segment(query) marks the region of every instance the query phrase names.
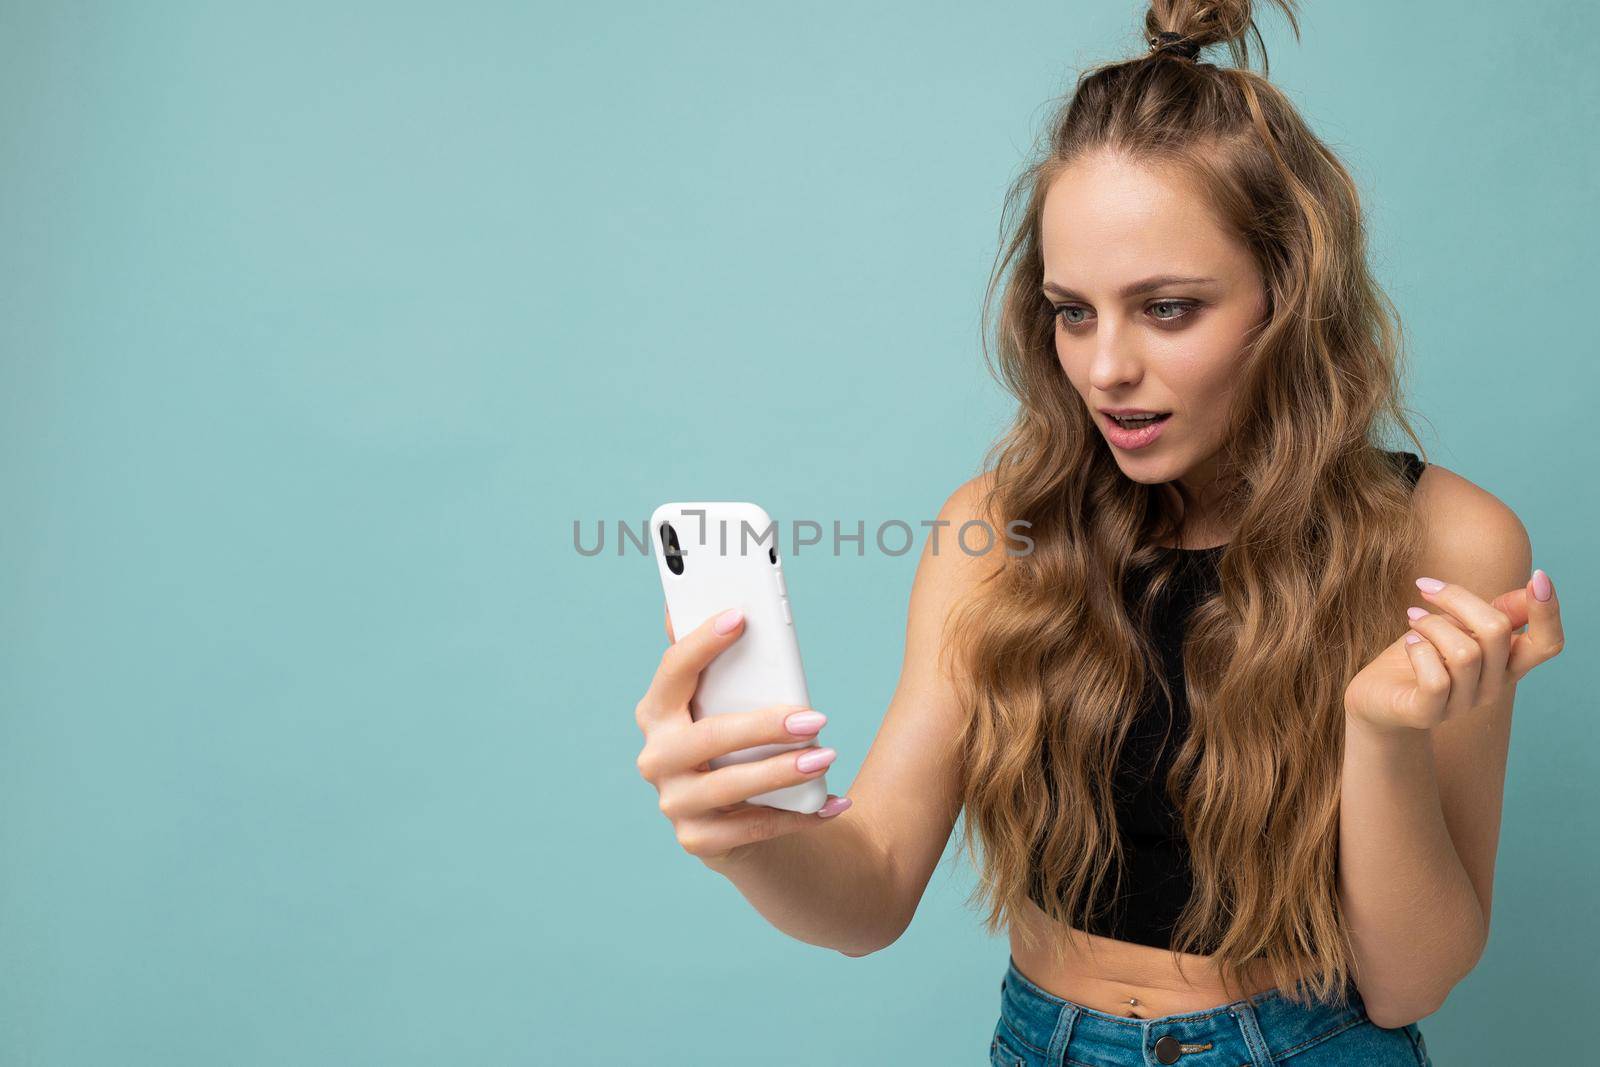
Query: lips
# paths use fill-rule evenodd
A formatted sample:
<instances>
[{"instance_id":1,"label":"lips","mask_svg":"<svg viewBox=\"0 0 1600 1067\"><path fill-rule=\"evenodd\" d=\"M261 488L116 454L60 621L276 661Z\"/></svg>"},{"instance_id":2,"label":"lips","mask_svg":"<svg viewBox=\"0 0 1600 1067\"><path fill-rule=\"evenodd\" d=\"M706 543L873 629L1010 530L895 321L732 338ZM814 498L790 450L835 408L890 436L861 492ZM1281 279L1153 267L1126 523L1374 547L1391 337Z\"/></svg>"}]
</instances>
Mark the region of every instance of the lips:
<instances>
[{"instance_id":1,"label":"lips","mask_svg":"<svg viewBox=\"0 0 1600 1067\"><path fill-rule=\"evenodd\" d=\"M1142 425L1129 427L1120 424L1116 417L1102 410L1100 414L1103 421L1105 436L1115 446L1124 450L1132 450L1145 447L1153 443L1160 435L1171 418L1171 413L1162 413L1153 421L1147 421Z\"/></svg>"}]
</instances>

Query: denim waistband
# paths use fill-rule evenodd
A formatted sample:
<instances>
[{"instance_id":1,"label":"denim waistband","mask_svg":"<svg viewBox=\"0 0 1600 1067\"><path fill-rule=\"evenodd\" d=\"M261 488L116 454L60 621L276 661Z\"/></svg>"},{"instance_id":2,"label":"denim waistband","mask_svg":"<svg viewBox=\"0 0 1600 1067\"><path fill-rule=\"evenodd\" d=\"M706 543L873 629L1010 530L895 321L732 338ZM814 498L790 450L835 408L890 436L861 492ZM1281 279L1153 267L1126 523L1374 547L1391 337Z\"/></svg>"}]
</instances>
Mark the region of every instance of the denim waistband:
<instances>
[{"instance_id":1,"label":"denim waistband","mask_svg":"<svg viewBox=\"0 0 1600 1067\"><path fill-rule=\"evenodd\" d=\"M1188 1062L1192 1064L1267 1065L1367 1019L1365 1008L1353 983L1347 985L1342 1003L1310 1001L1297 1005L1277 988L1205 1010L1140 1019L1109 1014L1055 996L1029 980L1010 957L1002 985L1002 1020L1017 1039L1052 1063L1064 1063L1068 1056L1080 1062L1137 1063ZM1156 1044L1170 1036L1183 1051L1173 1061L1174 1041ZM1204 1051L1204 1056L1187 1056Z\"/></svg>"}]
</instances>

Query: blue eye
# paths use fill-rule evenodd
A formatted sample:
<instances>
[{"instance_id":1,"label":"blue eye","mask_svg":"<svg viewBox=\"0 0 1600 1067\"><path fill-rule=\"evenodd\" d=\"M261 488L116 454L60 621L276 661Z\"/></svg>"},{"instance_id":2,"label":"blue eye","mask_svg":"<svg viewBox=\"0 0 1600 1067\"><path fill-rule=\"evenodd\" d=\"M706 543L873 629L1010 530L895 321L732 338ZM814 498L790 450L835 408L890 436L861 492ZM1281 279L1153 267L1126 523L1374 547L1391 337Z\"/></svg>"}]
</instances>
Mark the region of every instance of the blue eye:
<instances>
[{"instance_id":1,"label":"blue eye","mask_svg":"<svg viewBox=\"0 0 1600 1067\"><path fill-rule=\"evenodd\" d=\"M1076 319L1072 319L1067 316L1073 313L1087 314L1087 309L1073 305L1068 305L1057 308L1057 314L1066 325L1080 325L1086 320L1082 318Z\"/></svg>"},{"instance_id":2,"label":"blue eye","mask_svg":"<svg viewBox=\"0 0 1600 1067\"><path fill-rule=\"evenodd\" d=\"M1184 317L1192 311L1196 305L1192 301L1172 300L1160 300L1150 304L1150 310L1161 308L1177 309L1176 313L1169 315L1154 314L1152 317L1161 322L1171 322Z\"/></svg>"}]
</instances>

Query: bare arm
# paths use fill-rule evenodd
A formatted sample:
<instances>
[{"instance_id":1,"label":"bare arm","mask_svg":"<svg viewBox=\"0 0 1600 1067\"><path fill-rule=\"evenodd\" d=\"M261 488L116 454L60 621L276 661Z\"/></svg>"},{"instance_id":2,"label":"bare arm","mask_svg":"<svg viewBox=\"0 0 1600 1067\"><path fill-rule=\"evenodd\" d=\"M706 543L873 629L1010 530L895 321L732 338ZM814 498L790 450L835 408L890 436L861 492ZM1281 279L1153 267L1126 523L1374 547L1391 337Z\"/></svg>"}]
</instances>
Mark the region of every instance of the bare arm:
<instances>
[{"instance_id":1,"label":"bare arm","mask_svg":"<svg viewBox=\"0 0 1600 1067\"><path fill-rule=\"evenodd\" d=\"M1380 735L1352 721L1347 727L1341 812L1340 893L1356 950L1357 980L1369 1014L1379 1026L1396 1027L1417 1021L1438 1008L1451 988L1474 967L1484 944L1487 928L1473 885L1450 836L1442 807L1430 737L1422 730L1405 735ZM1495 712L1494 729L1502 729L1509 719L1509 697Z\"/></svg>"},{"instance_id":2,"label":"bare arm","mask_svg":"<svg viewBox=\"0 0 1600 1067\"><path fill-rule=\"evenodd\" d=\"M1451 698L1436 726L1384 728L1348 715L1340 823L1340 891L1355 946L1358 984L1371 1016L1380 1026L1399 1027L1433 1013L1480 958L1487 937L1517 670L1528 670L1528 649L1538 644L1536 660L1560 652L1555 606L1533 605L1538 627L1517 640L1524 648L1506 664L1513 627L1528 619L1525 596L1503 592L1528 581L1532 550L1525 530L1510 509L1462 478L1435 466L1417 491L1438 496L1431 506L1434 534L1422 564L1425 574L1448 583L1433 603L1417 596L1415 606L1427 613L1410 625L1440 645L1438 652L1409 654L1443 659L1429 675L1417 670L1402 652L1392 670L1408 687L1420 679ZM1490 608L1503 603L1515 618ZM1453 611L1451 625L1439 625Z\"/></svg>"},{"instance_id":3,"label":"bare arm","mask_svg":"<svg viewBox=\"0 0 1600 1067\"><path fill-rule=\"evenodd\" d=\"M777 928L800 940L859 957L892 944L909 925L948 840L959 811L955 744L962 719L954 691L939 662L943 625L951 608L1005 550L1000 540L987 556L968 556L956 543L956 530L976 515L981 482L975 478L953 493L938 516L950 525L934 529L925 545L911 593L902 673L880 729L850 790L852 809L801 832L752 843L708 864L730 879L751 904Z\"/></svg>"}]
</instances>

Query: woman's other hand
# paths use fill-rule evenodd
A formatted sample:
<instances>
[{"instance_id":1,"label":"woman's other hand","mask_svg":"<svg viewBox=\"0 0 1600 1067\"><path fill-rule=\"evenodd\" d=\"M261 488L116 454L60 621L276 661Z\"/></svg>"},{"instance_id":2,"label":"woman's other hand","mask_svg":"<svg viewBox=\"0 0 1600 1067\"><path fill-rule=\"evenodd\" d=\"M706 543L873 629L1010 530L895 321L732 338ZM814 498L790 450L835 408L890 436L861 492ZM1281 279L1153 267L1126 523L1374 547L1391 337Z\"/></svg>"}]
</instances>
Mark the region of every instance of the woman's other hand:
<instances>
[{"instance_id":1,"label":"woman's other hand","mask_svg":"<svg viewBox=\"0 0 1600 1067\"><path fill-rule=\"evenodd\" d=\"M1351 680L1345 694L1346 713L1367 724L1382 728L1430 729L1447 720L1493 702L1535 667L1559 654L1565 646L1559 604L1548 576L1536 569L1528 583L1487 602L1462 586L1420 577L1416 582L1425 599L1439 610L1409 609L1410 630L1386 649Z\"/></svg>"}]
</instances>

